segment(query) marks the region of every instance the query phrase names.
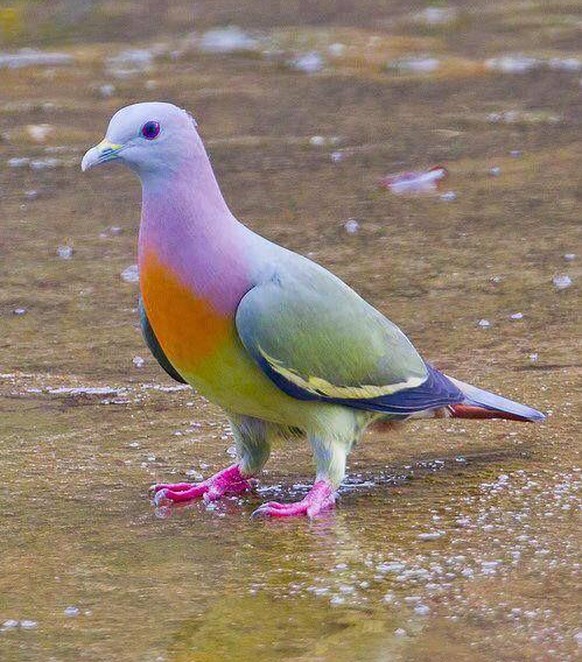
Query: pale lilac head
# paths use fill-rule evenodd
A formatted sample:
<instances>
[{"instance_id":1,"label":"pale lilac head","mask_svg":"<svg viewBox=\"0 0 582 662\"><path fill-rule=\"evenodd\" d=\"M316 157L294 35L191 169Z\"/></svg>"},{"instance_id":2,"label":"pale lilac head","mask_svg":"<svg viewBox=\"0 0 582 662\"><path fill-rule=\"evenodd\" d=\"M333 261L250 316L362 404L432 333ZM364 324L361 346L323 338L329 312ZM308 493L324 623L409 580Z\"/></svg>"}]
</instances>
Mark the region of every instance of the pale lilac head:
<instances>
[{"instance_id":1,"label":"pale lilac head","mask_svg":"<svg viewBox=\"0 0 582 662\"><path fill-rule=\"evenodd\" d=\"M87 152L83 158L81 166L83 171L87 170L96 165L116 160L123 162L140 176L147 173L172 172L179 168L184 161L195 159L197 153L203 154L203 148L196 129L196 122L189 113L172 104L160 102L144 102L122 108L112 117L107 130L105 139Z\"/></svg>"}]
</instances>

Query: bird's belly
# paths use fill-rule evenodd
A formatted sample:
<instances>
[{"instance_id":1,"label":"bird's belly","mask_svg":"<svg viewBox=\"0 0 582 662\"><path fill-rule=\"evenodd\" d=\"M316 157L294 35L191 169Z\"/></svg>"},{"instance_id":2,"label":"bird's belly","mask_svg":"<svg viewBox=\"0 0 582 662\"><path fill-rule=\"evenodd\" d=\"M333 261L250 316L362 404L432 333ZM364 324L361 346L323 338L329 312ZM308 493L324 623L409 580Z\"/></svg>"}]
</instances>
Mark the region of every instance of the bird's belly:
<instances>
[{"instance_id":1,"label":"bird's belly","mask_svg":"<svg viewBox=\"0 0 582 662\"><path fill-rule=\"evenodd\" d=\"M275 386L264 374L248 355L238 340L219 348L215 354L192 371L186 370L182 373L185 379L203 395L228 411L288 425L303 426L306 421L305 416L309 403L293 399Z\"/></svg>"},{"instance_id":2,"label":"bird's belly","mask_svg":"<svg viewBox=\"0 0 582 662\"><path fill-rule=\"evenodd\" d=\"M149 322L161 347L169 361L180 374L205 397L230 411L262 418L289 425L303 425L310 403L292 398L276 387L263 373L246 351L239 338L235 327L234 312L230 314L218 311L207 299L199 296L188 287L181 283L174 273L154 258L147 256L140 264L140 287L145 308Z\"/></svg>"}]
</instances>

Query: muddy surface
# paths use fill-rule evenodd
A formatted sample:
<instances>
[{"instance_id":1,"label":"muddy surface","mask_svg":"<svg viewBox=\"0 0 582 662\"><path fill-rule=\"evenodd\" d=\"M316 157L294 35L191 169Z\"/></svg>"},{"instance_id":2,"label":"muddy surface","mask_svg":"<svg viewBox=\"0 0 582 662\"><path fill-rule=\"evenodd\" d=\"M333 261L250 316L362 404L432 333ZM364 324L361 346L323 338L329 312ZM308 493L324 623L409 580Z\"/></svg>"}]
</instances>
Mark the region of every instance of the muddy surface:
<instances>
[{"instance_id":1,"label":"muddy surface","mask_svg":"<svg viewBox=\"0 0 582 662\"><path fill-rule=\"evenodd\" d=\"M582 654L580 490L582 224L580 219L582 144L582 8L575 2L493 2L474 9L463 4L255 2L248 8L217 0L197 3L52 3L53 12L36 3L16 2L12 11L0 10L0 277L0 547L0 657L4 660L451 660L575 660ZM330 267L403 328L426 357L456 376L550 412L547 422L536 426L506 422L418 421L393 431L368 434L352 455L338 510L312 522L250 521L250 514L263 500L296 498L306 492L313 476L306 442L277 448L254 493L219 503L156 511L146 495L151 482L203 477L231 462L232 438L221 411L187 388L175 387L148 354L137 327L137 285L132 279L139 214L139 183L116 166L83 176L78 164L85 149L100 139L111 114L127 102L168 99L193 111L232 210L255 230ZM450 176L432 196L397 196L377 184L388 173L424 168L443 163Z\"/></svg>"}]
</instances>

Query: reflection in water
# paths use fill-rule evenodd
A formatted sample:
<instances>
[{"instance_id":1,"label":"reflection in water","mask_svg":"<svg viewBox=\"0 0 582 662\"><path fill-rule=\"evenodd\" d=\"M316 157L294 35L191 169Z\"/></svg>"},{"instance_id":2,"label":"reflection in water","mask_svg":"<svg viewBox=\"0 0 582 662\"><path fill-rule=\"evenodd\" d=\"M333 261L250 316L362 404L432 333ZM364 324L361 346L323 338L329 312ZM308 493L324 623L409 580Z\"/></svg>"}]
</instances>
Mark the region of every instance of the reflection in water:
<instances>
[{"instance_id":1,"label":"reflection in water","mask_svg":"<svg viewBox=\"0 0 582 662\"><path fill-rule=\"evenodd\" d=\"M265 476L266 489L214 503L154 509L144 487L169 474L165 451L184 467L201 451L198 442L177 442L162 451L159 432L150 437L149 411L159 417L162 431L176 426L156 408L161 398L187 399L191 393L166 394L152 388L134 406L143 427L114 425L104 436L94 425L105 405L93 397L82 406L61 406L68 394L56 396L35 391L35 427L15 426L5 442L14 449L3 464L13 495L4 511L17 513L3 522L3 539L15 541L4 554L12 586L3 615L5 620L35 620L37 643L64 653L87 631L96 635L85 644L103 657L138 638L144 656L170 655L169 659L208 659L215 655L268 658L270 646L309 658L330 656L340 640L349 643L344 660L353 649L373 657L385 651L406 655L428 637L436 649L447 646L451 636L482 641L483 650L495 650L495 641L481 632L482 622L526 646L561 646L565 656L572 647L570 618L553 603L538 607L547 590L567 593L579 572L575 520L580 503L580 470L520 469L525 461L519 437L502 452L459 450L456 442L450 455L413 457L408 438L391 437L390 455L399 454L401 464L386 464L386 438L370 436L353 459L370 467L364 473L354 468L336 509L314 520L254 521L249 517L268 491L284 501L299 497L309 488L292 471L281 478ZM220 444L204 445L205 472L225 462ZM0 644L18 647L26 633L21 627L4 631ZM307 476L308 463L287 447L280 462L290 462ZM192 429L212 436L213 412ZM174 406L170 416L180 416L183 408ZM142 496L127 486L144 486ZM6 412L12 401L3 399L0 404ZM40 452L45 461L41 468L35 463ZM65 619L69 606L80 610ZM508 587L524 586L522 593ZM462 631L453 628L462 619ZM42 444L36 434L43 429Z\"/></svg>"}]
</instances>

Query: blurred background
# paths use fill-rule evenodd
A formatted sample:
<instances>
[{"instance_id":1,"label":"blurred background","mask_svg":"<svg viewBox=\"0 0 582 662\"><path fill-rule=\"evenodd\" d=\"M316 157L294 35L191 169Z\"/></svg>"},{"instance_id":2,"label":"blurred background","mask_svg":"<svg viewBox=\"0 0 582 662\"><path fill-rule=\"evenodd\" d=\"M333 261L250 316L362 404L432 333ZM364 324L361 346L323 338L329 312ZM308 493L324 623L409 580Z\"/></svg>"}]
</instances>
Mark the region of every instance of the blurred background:
<instances>
[{"instance_id":1,"label":"blurred background","mask_svg":"<svg viewBox=\"0 0 582 662\"><path fill-rule=\"evenodd\" d=\"M213 1L7 1L0 8L0 494L4 567L0 572L0 657L4 660L199 660L540 659L575 659L582 647L579 552L581 364L580 286L582 246L580 180L582 111L582 3L575 1L412 2L360 0ZM353 455L339 511L319 523L250 523L246 516L266 498L291 499L305 492L312 473L306 444L276 450L258 494L227 502L212 511L199 504L162 519L146 499L146 487L157 480L199 479L229 462L231 436L219 411L190 390L174 386L147 352L138 329L136 250L140 200L139 183L122 167L80 173L80 157L104 135L110 116L121 106L143 100L168 100L192 111L232 211L254 230L327 266L402 327L427 359L455 375L552 413L545 425L416 423L389 435L370 434ZM426 192L414 186L404 194L381 178L405 171L420 173L439 164L449 175Z\"/></svg>"}]
</instances>

